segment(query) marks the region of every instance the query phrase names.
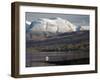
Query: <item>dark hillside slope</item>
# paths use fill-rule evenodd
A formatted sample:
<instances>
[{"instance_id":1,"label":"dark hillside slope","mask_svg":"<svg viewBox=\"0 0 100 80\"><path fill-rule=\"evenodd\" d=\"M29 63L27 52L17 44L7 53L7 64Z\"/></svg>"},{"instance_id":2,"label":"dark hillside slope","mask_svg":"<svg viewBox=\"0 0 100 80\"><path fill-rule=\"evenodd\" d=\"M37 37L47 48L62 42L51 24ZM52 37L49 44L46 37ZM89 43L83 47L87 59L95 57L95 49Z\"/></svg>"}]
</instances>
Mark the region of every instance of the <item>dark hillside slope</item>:
<instances>
[{"instance_id":1,"label":"dark hillside slope","mask_svg":"<svg viewBox=\"0 0 100 80\"><path fill-rule=\"evenodd\" d=\"M67 44L65 45L74 44L78 44L83 42L87 43L85 42L89 43L89 31L77 31L79 32L74 32L68 33L60 34L56 36L50 37L48 39L44 40L37 40L39 41L30 40L26 42L26 46L27 48L30 47L46 47L44 46L48 47L46 46L52 46L50 47L63 45Z\"/></svg>"}]
</instances>

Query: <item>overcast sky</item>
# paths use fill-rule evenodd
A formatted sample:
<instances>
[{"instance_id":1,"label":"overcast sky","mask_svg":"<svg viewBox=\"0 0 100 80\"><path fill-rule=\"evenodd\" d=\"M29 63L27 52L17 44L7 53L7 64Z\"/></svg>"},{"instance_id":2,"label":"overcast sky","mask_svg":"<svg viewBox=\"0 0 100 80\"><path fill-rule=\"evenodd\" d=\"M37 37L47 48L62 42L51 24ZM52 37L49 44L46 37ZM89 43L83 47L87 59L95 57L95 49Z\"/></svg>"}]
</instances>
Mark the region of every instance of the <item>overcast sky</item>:
<instances>
[{"instance_id":1,"label":"overcast sky","mask_svg":"<svg viewBox=\"0 0 100 80\"><path fill-rule=\"evenodd\" d=\"M90 16L88 15L83 15L69 14L60 14L56 13L58 14L54 13L38 13L30 12L26 12L25 15L26 20L32 22L32 21L37 19L40 18L54 18L59 17L65 19L66 19L72 23L77 26L89 26L90 24Z\"/></svg>"}]
</instances>

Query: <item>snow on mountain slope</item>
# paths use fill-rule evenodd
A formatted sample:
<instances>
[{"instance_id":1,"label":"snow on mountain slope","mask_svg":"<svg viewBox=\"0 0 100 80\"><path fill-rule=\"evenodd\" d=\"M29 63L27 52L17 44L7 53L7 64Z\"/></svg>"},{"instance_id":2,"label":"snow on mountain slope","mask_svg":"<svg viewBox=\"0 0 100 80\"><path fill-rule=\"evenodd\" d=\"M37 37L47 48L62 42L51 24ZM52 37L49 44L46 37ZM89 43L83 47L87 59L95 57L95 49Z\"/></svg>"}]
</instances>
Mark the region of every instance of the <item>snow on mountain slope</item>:
<instances>
[{"instance_id":1,"label":"snow on mountain slope","mask_svg":"<svg viewBox=\"0 0 100 80\"><path fill-rule=\"evenodd\" d=\"M27 21L26 22L26 30L28 30L31 24L31 22Z\"/></svg>"},{"instance_id":2,"label":"snow on mountain slope","mask_svg":"<svg viewBox=\"0 0 100 80\"><path fill-rule=\"evenodd\" d=\"M26 24L30 25L32 23L30 21L26 21Z\"/></svg>"},{"instance_id":3,"label":"snow on mountain slope","mask_svg":"<svg viewBox=\"0 0 100 80\"><path fill-rule=\"evenodd\" d=\"M61 33L70 32L76 31L85 30L85 28L80 26L77 26L73 24L67 20L63 19L59 17L55 18L40 18L36 20L35 20L32 22L26 21L26 30L31 36L33 34L38 35L49 36Z\"/></svg>"},{"instance_id":4,"label":"snow on mountain slope","mask_svg":"<svg viewBox=\"0 0 100 80\"><path fill-rule=\"evenodd\" d=\"M37 20L32 22L30 26L31 27L31 31L38 31L51 32L51 33L54 32L52 33L61 32L59 33L69 32L76 31L76 27L78 27L74 25L70 22L61 18L58 17L54 19L42 18L41 18Z\"/></svg>"}]
</instances>

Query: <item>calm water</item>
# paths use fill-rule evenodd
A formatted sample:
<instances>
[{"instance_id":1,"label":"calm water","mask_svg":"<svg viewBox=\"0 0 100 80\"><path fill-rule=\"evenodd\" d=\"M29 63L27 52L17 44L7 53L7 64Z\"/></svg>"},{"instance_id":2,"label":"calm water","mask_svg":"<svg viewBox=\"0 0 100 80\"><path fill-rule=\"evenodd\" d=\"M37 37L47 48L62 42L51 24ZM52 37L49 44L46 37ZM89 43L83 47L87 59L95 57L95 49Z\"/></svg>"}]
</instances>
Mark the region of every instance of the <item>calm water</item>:
<instances>
[{"instance_id":1,"label":"calm water","mask_svg":"<svg viewBox=\"0 0 100 80\"><path fill-rule=\"evenodd\" d=\"M42 66L52 66L59 65L57 66L62 65L68 65L83 64L89 64L89 52L87 51L82 52L84 51L67 51L65 52L38 52L30 53L26 53L26 67L32 67L39 66L37 67Z\"/></svg>"}]
</instances>

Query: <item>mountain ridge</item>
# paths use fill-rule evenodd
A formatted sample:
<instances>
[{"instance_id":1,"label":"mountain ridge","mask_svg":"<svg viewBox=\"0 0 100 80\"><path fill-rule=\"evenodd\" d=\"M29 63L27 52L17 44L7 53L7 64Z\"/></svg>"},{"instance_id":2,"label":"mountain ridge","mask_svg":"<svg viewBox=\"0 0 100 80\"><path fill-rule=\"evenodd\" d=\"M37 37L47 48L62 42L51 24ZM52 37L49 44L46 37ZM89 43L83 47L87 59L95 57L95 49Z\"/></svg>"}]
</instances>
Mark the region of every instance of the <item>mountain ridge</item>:
<instances>
[{"instance_id":1,"label":"mountain ridge","mask_svg":"<svg viewBox=\"0 0 100 80\"><path fill-rule=\"evenodd\" d=\"M27 21L26 28L26 33L27 37L26 35L27 38L25 39L32 39L32 35L34 37L35 36L46 37L55 35L64 33L68 32L72 32L85 30L83 27L79 26L77 26L73 24L69 21L61 18L59 17L55 17L57 18L40 18L31 22L31 23Z\"/></svg>"}]
</instances>

